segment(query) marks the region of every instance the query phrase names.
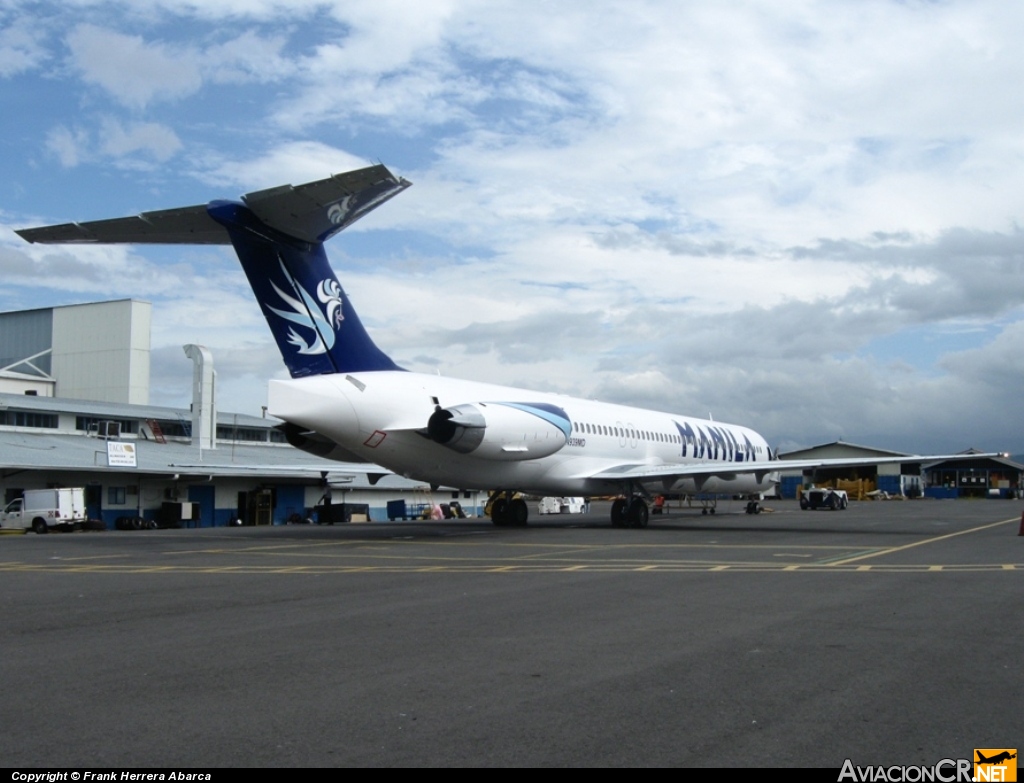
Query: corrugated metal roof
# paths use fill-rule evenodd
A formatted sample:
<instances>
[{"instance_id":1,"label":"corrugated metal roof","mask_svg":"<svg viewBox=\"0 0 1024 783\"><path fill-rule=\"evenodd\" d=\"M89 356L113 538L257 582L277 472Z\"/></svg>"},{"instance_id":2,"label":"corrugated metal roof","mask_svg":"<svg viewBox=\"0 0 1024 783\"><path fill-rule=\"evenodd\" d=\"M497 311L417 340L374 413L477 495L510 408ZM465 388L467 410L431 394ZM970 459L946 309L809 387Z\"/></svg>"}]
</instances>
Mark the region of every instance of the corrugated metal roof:
<instances>
[{"instance_id":1,"label":"corrugated metal roof","mask_svg":"<svg viewBox=\"0 0 1024 783\"><path fill-rule=\"evenodd\" d=\"M833 442L827 443L783 453L778 455L784 459L798 459L815 458L817 452L823 450L837 449L863 453L863 456L890 456L895 457L912 456L902 452L892 451L875 447L855 444L840 440Z\"/></svg>"},{"instance_id":2,"label":"corrugated metal roof","mask_svg":"<svg viewBox=\"0 0 1024 783\"><path fill-rule=\"evenodd\" d=\"M127 404L8 393L0 393L0 409L4 408L53 413L67 413L114 419L132 419L143 420L150 419L191 421L191 411L186 409L147 405L131 405ZM272 417L266 418L245 414L218 412L217 421L220 426L231 426L235 424L248 427L273 427L282 422Z\"/></svg>"},{"instance_id":3,"label":"corrugated metal roof","mask_svg":"<svg viewBox=\"0 0 1024 783\"><path fill-rule=\"evenodd\" d=\"M415 488L424 484L400 477L376 466L360 463L342 463L316 457L286 445L226 445L200 453L197 447L188 443L160 443L144 440L131 440L137 455L138 467L108 466L106 440L80 435L40 434L0 430L0 470L96 471L101 473L200 476L320 479L322 471L329 471L332 484L351 476L350 486L361 488ZM383 476L377 484L371 484L370 476Z\"/></svg>"}]
</instances>

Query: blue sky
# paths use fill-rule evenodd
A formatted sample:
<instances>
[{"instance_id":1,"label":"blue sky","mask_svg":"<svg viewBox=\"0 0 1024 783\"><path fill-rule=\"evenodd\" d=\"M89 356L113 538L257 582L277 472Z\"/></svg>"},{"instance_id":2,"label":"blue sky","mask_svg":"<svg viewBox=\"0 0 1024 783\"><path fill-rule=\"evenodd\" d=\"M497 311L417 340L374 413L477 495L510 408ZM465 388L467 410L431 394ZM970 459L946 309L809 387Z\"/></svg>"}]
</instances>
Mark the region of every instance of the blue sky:
<instances>
[{"instance_id":1,"label":"blue sky","mask_svg":"<svg viewBox=\"0 0 1024 783\"><path fill-rule=\"evenodd\" d=\"M224 409L258 414L269 376L284 374L280 359L231 251L219 248L34 247L14 236L14 228L202 203L284 183L299 183L380 160L415 186L334 240L328 249L340 278L379 345L409 369L543 389L744 423L785 449L843 438L897 450L943 452L972 446L1023 453L1024 235L1019 226L1024 190L1023 7L1009 2L826 0L776 4L765 2L357 2L24 2L0 0L0 273L0 308L7 310L132 296L154 303L152 403L186 404L192 369L180 346L194 341L213 350Z\"/></svg>"}]
</instances>

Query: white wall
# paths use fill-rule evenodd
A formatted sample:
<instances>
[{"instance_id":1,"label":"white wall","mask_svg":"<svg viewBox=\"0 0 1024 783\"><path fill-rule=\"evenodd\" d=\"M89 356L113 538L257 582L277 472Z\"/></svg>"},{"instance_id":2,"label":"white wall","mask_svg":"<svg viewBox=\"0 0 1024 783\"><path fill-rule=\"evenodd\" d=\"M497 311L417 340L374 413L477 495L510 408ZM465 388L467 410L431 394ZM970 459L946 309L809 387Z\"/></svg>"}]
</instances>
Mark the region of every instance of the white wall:
<instances>
[{"instance_id":1,"label":"white wall","mask_svg":"<svg viewBox=\"0 0 1024 783\"><path fill-rule=\"evenodd\" d=\"M66 398L145 405L149 403L151 305L147 302L124 300L53 308L52 374L57 380L56 395Z\"/></svg>"},{"instance_id":2,"label":"white wall","mask_svg":"<svg viewBox=\"0 0 1024 783\"><path fill-rule=\"evenodd\" d=\"M0 377L0 393L23 394L27 391L34 391L39 397L53 397L54 381L11 373L2 373Z\"/></svg>"}]
</instances>

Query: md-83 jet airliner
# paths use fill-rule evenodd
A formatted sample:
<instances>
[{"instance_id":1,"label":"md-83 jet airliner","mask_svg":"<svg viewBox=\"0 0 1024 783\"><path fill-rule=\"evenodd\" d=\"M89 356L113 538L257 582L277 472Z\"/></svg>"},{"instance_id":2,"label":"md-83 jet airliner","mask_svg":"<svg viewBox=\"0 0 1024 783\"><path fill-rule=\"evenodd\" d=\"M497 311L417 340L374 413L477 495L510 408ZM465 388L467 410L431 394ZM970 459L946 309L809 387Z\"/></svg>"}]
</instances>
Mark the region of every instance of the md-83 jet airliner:
<instances>
[{"instance_id":1,"label":"md-83 jet airliner","mask_svg":"<svg viewBox=\"0 0 1024 783\"><path fill-rule=\"evenodd\" d=\"M652 493L737 494L749 497L747 512L756 513L759 494L773 488L779 470L947 459L957 456L778 461L761 435L745 426L563 396L405 371L377 347L365 329L326 258L324 242L411 185L378 165L294 187L290 185L249 193L241 199L146 213L133 217L27 229L16 232L32 243L176 243L233 245L292 378L270 381L268 412L281 419L290 443L311 453L348 462L367 462L419 481L466 490L494 490L491 517L495 525L526 525L529 511L519 492L547 495L620 495L610 511L613 525L646 527Z\"/></svg>"}]
</instances>

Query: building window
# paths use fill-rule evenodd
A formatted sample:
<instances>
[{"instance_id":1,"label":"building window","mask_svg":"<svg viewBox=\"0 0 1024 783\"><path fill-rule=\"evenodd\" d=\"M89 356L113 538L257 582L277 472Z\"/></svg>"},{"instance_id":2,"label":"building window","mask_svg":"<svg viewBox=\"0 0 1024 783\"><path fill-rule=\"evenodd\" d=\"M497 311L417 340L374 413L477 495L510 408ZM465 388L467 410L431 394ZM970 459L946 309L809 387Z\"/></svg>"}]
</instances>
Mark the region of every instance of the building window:
<instances>
[{"instance_id":1,"label":"building window","mask_svg":"<svg viewBox=\"0 0 1024 783\"><path fill-rule=\"evenodd\" d=\"M125 503L126 492L124 487L112 487L108 487L107 500L108 505L124 505Z\"/></svg>"},{"instance_id":2,"label":"building window","mask_svg":"<svg viewBox=\"0 0 1024 783\"><path fill-rule=\"evenodd\" d=\"M164 436L169 437L191 437L191 422L185 423L180 421L162 420L155 420Z\"/></svg>"},{"instance_id":3,"label":"building window","mask_svg":"<svg viewBox=\"0 0 1024 783\"><path fill-rule=\"evenodd\" d=\"M224 426L217 426L217 438L223 440L229 440L239 442L266 442L268 430L260 428Z\"/></svg>"},{"instance_id":4,"label":"building window","mask_svg":"<svg viewBox=\"0 0 1024 783\"><path fill-rule=\"evenodd\" d=\"M23 427L44 428L57 429L58 425L58 418L56 414L51 414L25 411L11 410L0 411L0 425Z\"/></svg>"},{"instance_id":5,"label":"building window","mask_svg":"<svg viewBox=\"0 0 1024 783\"><path fill-rule=\"evenodd\" d=\"M101 428L101 424L105 422L111 422L119 427L120 434L128 433L133 434L138 434L138 420L133 420L115 419L92 416L76 416L76 429L81 431L90 432L99 432Z\"/></svg>"}]
</instances>

